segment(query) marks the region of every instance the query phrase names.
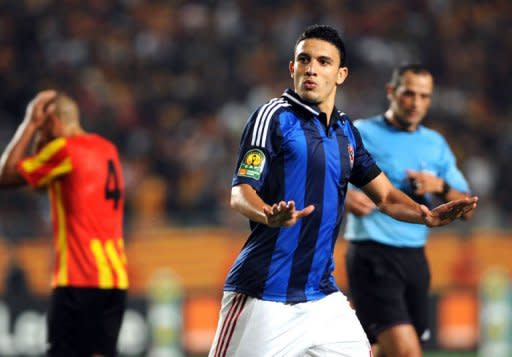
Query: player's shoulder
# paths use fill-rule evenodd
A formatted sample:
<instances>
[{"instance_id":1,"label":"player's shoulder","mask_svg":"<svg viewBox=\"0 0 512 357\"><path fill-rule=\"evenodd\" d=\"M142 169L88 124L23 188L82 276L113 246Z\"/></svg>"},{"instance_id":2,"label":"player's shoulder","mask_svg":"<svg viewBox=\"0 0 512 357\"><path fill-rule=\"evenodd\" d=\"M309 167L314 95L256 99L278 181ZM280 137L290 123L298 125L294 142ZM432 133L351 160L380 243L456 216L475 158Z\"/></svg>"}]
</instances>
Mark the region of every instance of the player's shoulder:
<instances>
[{"instance_id":1,"label":"player's shoulder","mask_svg":"<svg viewBox=\"0 0 512 357\"><path fill-rule=\"evenodd\" d=\"M102 151L108 152L109 151L118 151L114 143L108 139L98 134L94 133L85 133L87 134L78 135L67 138L69 144L67 145L71 148L76 147L81 147L85 149L92 148Z\"/></svg>"},{"instance_id":2,"label":"player's shoulder","mask_svg":"<svg viewBox=\"0 0 512 357\"><path fill-rule=\"evenodd\" d=\"M67 152L68 148L68 139L64 137L59 137L51 140L39 147L35 155L40 157L49 158L56 155L59 155L64 152Z\"/></svg>"},{"instance_id":3,"label":"player's shoulder","mask_svg":"<svg viewBox=\"0 0 512 357\"><path fill-rule=\"evenodd\" d=\"M291 111L291 104L287 98L282 96L280 97L276 97L271 99L258 107L254 113L253 117L258 118L263 118L267 119L274 118L284 111Z\"/></svg>"},{"instance_id":4,"label":"player's shoulder","mask_svg":"<svg viewBox=\"0 0 512 357\"><path fill-rule=\"evenodd\" d=\"M44 145L43 150L54 150L58 149L63 148L67 145L69 141L68 138L62 137L58 137L51 140Z\"/></svg>"},{"instance_id":5,"label":"player's shoulder","mask_svg":"<svg viewBox=\"0 0 512 357\"><path fill-rule=\"evenodd\" d=\"M291 105L284 97L276 97L259 106L252 114L245 126L255 133L255 135L261 136L273 130L272 129L279 120L283 113L291 113Z\"/></svg>"}]
</instances>

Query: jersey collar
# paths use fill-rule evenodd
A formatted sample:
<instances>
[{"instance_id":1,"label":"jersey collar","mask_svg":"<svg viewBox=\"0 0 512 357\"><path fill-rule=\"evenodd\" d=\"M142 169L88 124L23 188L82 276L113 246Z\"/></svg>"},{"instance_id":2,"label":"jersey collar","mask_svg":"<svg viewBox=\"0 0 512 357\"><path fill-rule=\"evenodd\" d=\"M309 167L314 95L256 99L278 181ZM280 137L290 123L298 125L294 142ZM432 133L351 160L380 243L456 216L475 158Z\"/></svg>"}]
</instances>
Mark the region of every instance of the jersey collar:
<instances>
[{"instance_id":1,"label":"jersey collar","mask_svg":"<svg viewBox=\"0 0 512 357\"><path fill-rule=\"evenodd\" d=\"M296 92L289 88L288 88L283 92L282 97L286 98L291 104L300 107L316 116L319 116L321 112L318 106L309 103L303 100ZM334 107L331 119L334 119L335 122L340 121L344 124L344 117L346 114Z\"/></svg>"},{"instance_id":2,"label":"jersey collar","mask_svg":"<svg viewBox=\"0 0 512 357\"><path fill-rule=\"evenodd\" d=\"M282 96L286 98L290 102L295 105L301 107L307 111L317 116L321 113L320 112L319 108L315 105L310 104L306 102L295 92L292 89L288 88L283 92Z\"/></svg>"}]
</instances>

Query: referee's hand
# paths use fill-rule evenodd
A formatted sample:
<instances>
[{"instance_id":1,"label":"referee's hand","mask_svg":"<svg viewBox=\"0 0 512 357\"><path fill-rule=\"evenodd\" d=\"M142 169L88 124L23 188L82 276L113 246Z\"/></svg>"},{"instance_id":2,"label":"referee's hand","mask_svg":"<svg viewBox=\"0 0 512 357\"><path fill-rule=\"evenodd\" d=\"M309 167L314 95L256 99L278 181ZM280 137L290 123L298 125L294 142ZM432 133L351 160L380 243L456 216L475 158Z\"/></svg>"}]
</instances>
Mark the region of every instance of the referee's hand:
<instances>
[{"instance_id":1,"label":"referee's hand","mask_svg":"<svg viewBox=\"0 0 512 357\"><path fill-rule=\"evenodd\" d=\"M288 227L292 226L300 219L309 215L314 211L315 207L312 205L310 205L301 210L296 210L294 201L280 201L280 202L267 207L268 206L263 207L263 211L266 217L267 221L267 225L271 227Z\"/></svg>"}]
</instances>

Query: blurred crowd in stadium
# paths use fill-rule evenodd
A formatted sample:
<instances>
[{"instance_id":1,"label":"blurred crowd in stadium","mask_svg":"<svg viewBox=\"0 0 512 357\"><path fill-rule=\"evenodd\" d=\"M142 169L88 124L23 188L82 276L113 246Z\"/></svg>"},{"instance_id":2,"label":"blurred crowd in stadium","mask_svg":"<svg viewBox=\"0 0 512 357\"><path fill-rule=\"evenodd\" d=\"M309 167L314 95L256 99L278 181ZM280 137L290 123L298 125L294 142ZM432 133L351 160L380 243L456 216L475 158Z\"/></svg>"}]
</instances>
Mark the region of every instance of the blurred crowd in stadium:
<instances>
[{"instance_id":1,"label":"blurred crowd in stadium","mask_svg":"<svg viewBox=\"0 0 512 357\"><path fill-rule=\"evenodd\" d=\"M387 1L353 0L286 1L282 0L154 1L132 0L12 0L0 2L0 142L5 146L23 117L25 105L37 90L50 87L64 90L79 101L85 129L106 135L120 147L126 178L127 228L155 226L163 222L178 225L237 225L228 207L230 184L241 130L250 112L291 85L287 67L291 55L289 46L307 24L324 23L337 26L346 40L350 75L339 95L338 106L354 119L379 113L387 108L384 87L393 66L406 62L423 62L431 67L436 79L434 105L425 124L443 133L450 143L475 193L480 196L479 208L472 225L483 227L510 227L512 220L512 167L509 156L512 151L512 106L511 100L512 58L512 2L505 0L400 0ZM19 191L3 193L0 202L0 235L13 239L49 233L49 220L45 197L38 200Z\"/></svg>"}]
</instances>

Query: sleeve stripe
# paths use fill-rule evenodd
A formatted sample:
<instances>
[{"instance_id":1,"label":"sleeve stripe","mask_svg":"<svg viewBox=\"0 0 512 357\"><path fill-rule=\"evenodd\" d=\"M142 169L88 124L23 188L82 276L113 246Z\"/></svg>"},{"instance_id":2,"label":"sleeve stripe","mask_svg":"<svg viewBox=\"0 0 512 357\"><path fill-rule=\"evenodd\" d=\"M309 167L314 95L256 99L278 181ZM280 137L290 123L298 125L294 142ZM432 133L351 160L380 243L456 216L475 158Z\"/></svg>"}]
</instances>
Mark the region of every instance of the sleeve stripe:
<instances>
[{"instance_id":1,"label":"sleeve stripe","mask_svg":"<svg viewBox=\"0 0 512 357\"><path fill-rule=\"evenodd\" d=\"M280 98L274 98L268 103L262 106L259 111L253 129L251 144L253 146L256 144L257 140L257 132L258 132L262 117L266 111L266 109L279 99Z\"/></svg>"},{"instance_id":2,"label":"sleeve stripe","mask_svg":"<svg viewBox=\"0 0 512 357\"><path fill-rule=\"evenodd\" d=\"M51 170L44 176L40 179L38 180L36 185L37 187L41 187L46 185L54 178L61 175L71 172L72 168L71 160L68 156L66 159L62 161L59 165L55 167Z\"/></svg>"},{"instance_id":3,"label":"sleeve stripe","mask_svg":"<svg viewBox=\"0 0 512 357\"><path fill-rule=\"evenodd\" d=\"M66 145L66 138L58 138L53 141L47 145L38 153L32 158L26 160L22 162L22 167L27 173L31 173L35 171L45 164L51 157Z\"/></svg>"},{"instance_id":4,"label":"sleeve stripe","mask_svg":"<svg viewBox=\"0 0 512 357\"><path fill-rule=\"evenodd\" d=\"M55 286L65 286L68 282L68 253L69 255L68 247L67 226L65 209L62 197L62 189L61 185L58 181L56 184L51 186L50 195L57 225L57 237L56 246L57 258L56 256L57 264L57 268L54 282Z\"/></svg>"},{"instance_id":5,"label":"sleeve stripe","mask_svg":"<svg viewBox=\"0 0 512 357\"><path fill-rule=\"evenodd\" d=\"M270 119L273 112L273 108L277 105L278 105L284 102L282 100L278 100L269 105L267 105L261 119L260 125L258 129L256 141L255 145L257 146L261 146L262 147L264 145L261 145L262 141L262 134L264 130L265 125L266 126Z\"/></svg>"},{"instance_id":6,"label":"sleeve stripe","mask_svg":"<svg viewBox=\"0 0 512 357\"><path fill-rule=\"evenodd\" d=\"M272 116L278 109L282 107L287 107L291 105L287 103L282 99L278 99L263 106L260 111L257 118L255 126L253 129L253 135L251 143L252 146L257 146L264 147L266 142L266 136L268 132L268 128L270 124Z\"/></svg>"},{"instance_id":7,"label":"sleeve stripe","mask_svg":"<svg viewBox=\"0 0 512 357\"><path fill-rule=\"evenodd\" d=\"M264 130L261 139L262 140L261 147L265 147L268 129L270 125L270 121L275 112L279 109L283 107L287 107L292 106L289 104L281 104L279 105L274 107L268 116L264 125Z\"/></svg>"}]
</instances>

